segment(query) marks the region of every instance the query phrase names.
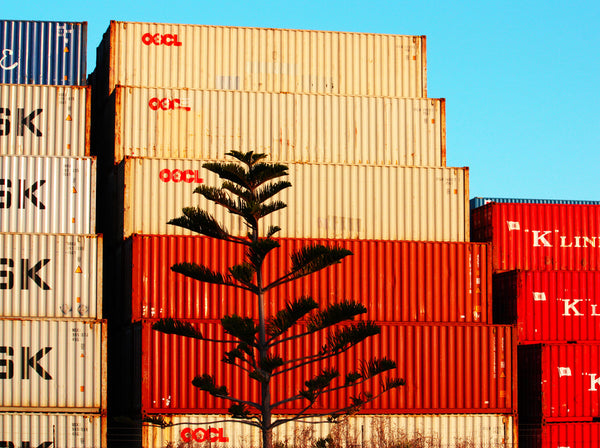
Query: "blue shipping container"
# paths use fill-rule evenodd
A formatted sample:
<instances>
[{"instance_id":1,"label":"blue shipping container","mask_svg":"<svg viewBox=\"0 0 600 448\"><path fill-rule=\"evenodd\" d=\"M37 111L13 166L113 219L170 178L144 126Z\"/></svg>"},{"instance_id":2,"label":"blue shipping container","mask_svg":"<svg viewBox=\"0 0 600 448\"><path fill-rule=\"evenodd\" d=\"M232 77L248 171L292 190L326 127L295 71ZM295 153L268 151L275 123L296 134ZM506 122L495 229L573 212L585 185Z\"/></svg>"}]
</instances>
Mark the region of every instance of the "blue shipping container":
<instances>
[{"instance_id":1,"label":"blue shipping container","mask_svg":"<svg viewBox=\"0 0 600 448\"><path fill-rule=\"evenodd\" d=\"M567 200L545 199L500 198L480 197L477 197L470 199L470 209L472 210L492 202L503 203L519 203L542 204L564 204L587 205L596 205L600 204L600 201L578 200Z\"/></svg>"},{"instance_id":2,"label":"blue shipping container","mask_svg":"<svg viewBox=\"0 0 600 448\"><path fill-rule=\"evenodd\" d=\"M55 85L86 85L87 22L60 22L22 21L0 20L0 83Z\"/></svg>"}]
</instances>

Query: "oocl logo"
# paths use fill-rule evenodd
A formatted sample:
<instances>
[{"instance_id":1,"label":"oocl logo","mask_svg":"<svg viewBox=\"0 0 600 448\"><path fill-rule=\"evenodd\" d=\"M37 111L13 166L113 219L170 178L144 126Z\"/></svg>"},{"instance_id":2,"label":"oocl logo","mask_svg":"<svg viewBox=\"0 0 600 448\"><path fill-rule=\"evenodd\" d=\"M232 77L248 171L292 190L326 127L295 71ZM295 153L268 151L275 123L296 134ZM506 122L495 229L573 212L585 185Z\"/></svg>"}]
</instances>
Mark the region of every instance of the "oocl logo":
<instances>
[{"instance_id":1,"label":"oocl logo","mask_svg":"<svg viewBox=\"0 0 600 448\"><path fill-rule=\"evenodd\" d=\"M153 110L162 110L166 111L169 110L182 109L188 111L192 108L188 106L189 102L187 99L180 99L176 98L172 99L165 98L161 99L155 97L150 99L149 103L149 107Z\"/></svg>"},{"instance_id":2,"label":"oocl logo","mask_svg":"<svg viewBox=\"0 0 600 448\"><path fill-rule=\"evenodd\" d=\"M224 428L209 428L205 429L201 428L193 429L189 428L184 428L181 432L181 438L185 443L194 442L228 442L229 438L224 436Z\"/></svg>"},{"instance_id":3,"label":"oocl logo","mask_svg":"<svg viewBox=\"0 0 600 448\"><path fill-rule=\"evenodd\" d=\"M166 168L159 172L159 177L161 181L166 182L172 182L177 183L181 182L190 183L203 183L203 179L199 175L198 170L183 170L175 169L171 170Z\"/></svg>"},{"instance_id":4,"label":"oocl logo","mask_svg":"<svg viewBox=\"0 0 600 448\"><path fill-rule=\"evenodd\" d=\"M150 46L151 45L179 46L182 46L182 42L178 41L178 34L164 34L156 33L154 34L150 33L146 33L142 35L142 42L146 45Z\"/></svg>"}]
</instances>

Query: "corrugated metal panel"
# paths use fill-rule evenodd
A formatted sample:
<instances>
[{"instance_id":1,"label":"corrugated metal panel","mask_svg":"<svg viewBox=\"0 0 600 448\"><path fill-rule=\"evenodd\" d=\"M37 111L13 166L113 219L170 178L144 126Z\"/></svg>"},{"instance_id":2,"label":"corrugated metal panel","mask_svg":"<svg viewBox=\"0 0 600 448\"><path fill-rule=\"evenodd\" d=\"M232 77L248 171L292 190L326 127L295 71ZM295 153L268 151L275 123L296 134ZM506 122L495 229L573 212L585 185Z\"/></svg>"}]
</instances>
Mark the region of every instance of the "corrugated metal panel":
<instances>
[{"instance_id":1,"label":"corrugated metal panel","mask_svg":"<svg viewBox=\"0 0 600 448\"><path fill-rule=\"evenodd\" d=\"M101 261L102 247L102 236L90 235L74 235L0 234L0 317L53 317L102 318L102 265Z\"/></svg>"},{"instance_id":2,"label":"corrugated metal panel","mask_svg":"<svg viewBox=\"0 0 600 448\"><path fill-rule=\"evenodd\" d=\"M270 29L213 26L123 22L112 21L98 49L98 78L101 82L104 96L110 94L116 85L174 88L318 93L397 97L426 97L426 74L425 37L339 32Z\"/></svg>"},{"instance_id":3,"label":"corrugated metal panel","mask_svg":"<svg viewBox=\"0 0 600 448\"><path fill-rule=\"evenodd\" d=\"M369 309L364 318L381 321L491 322L491 253L487 244L428 242L339 240L335 243L353 252L353 256L347 257L339 264L275 289L267 294L269 301L267 312L271 315L285 306L286 301L307 294L323 304L349 299L360 301ZM196 262L222 272L243 260L244 247L205 237L177 236L133 236L127 247L127 259L124 269L131 278L125 288L127 292L123 302L132 306L132 319L173 317L178 318L217 319L229 314L257 316L256 303L251 294L232 288L222 287L191 280L170 270L171 265L182 262ZM290 254L308 244L332 244L327 240L279 239L281 248L271 252L263 270L263 282L270 282L280 277L290 264Z\"/></svg>"},{"instance_id":4,"label":"corrugated metal panel","mask_svg":"<svg viewBox=\"0 0 600 448\"><path fill-rule=\"evenodd\" d=\"M512 198L502 198L480 197L475 197L470 200L470 209L472 210L492 202L503 203L519 203L542 204L575 204L579 205L590 204L600 204L600 201L576 200L547 199L534 199Z\"/></svg>"},{"instance_id":5,"label":"corrugated metal panel","mask_svg":"<svg viewBox=\"0 0 600 448\"><path fill-rule=\"evenodd\" d=\"M96 320L13 319L0 319L0 334L2 338L0 349L2 354L0 392L0 411L30 410L34 407L36 412L52 412L59 408L64 412L100 412L106 408L106 322Z\"/></svg>"},{"instance_id":6,"label":"corrugated metal panel","mask_svg":"<svg viewBox=\"0 0 600 448\"><path fill-rule=\"evenodd\" d=\"M526 270L600 270L600 209L599 205L491 203L472 211L472 219L471 232L473 241L491 241L493 248L493 267L495 271L504 271L517 269Z\"/></svg>"},{"instance_id":7,"label":"corrugated metal panel","mask_svg":"<svg viewBox=\"0 0 600 448\"><path fill-rule=\"evenodd\" d=\"M304 387L304 382L326 367L338 367L341 380L349 372L359 368L359 360L386 356L396 361L399 368L390 374L406 379L406 386L393 390L365 406L363 413L512 413L516 408L514 351L515 347L510 326L495 326L475 324L425 324L381 323L381 334L370 338L355 347L325 363L295 369L275 379L270 390L273 403ZM192 386L191 381L197 375L208 373L215 375L217 384L226 384L232 396L259 401L258 385L239 369L221 362L224 353L230 346L165 334L151 329L152 321L142 321L141 376L135 379L140 382L142 411L146 413L226 413L231 403L221 399L216 399ZM278 352L287 360L318 351L326 335L312 336L283 343ZM371 388L367 385L353 390L333 392L317 400L313 409L320 411L331 411L348 404L348 396ZM209 337L217 339L225 337L220 323L204 321L188 321ZM276 414L301 409L305 402L301 400L287 403L276 409Z\"/></svg>"},{"instance_id":8,"label":"corrugated metal panel","mask_svg":"<svg viewBox=\"0 0 600 448\"><path fill-rule=\"evenodd\" d=\"M86 85L87 22L61 22L0 20L0 46L2 53L0 60L0 83L26 84L63 85Z\"/></svg>"},{"instance_id":9,"label":"corrugated metal panel","mask_svg":"<svg viewBox=\"0 0 600 448\"><path fill-rule=\"evenodd\" d=\"M261 225L261 231L274 224L282 227L279 237L409 240L432 241L468 241L468 168L437 168L341 165L325 164L297 164L290 166L288 179L293 185L276 196L287 204L286 208L264 218ZM183 207L199 206L213 214L233 234L245 236L247 229L241 220L192 192L200 182L219 187L220 181L216 175L202 168L203 161L130 158L121 163L119 191L124 192L123 207L117 214L125 219L122 228L125 237L134 234L190 234L190 232L166 223L171 219L181 216Z\"/></svg>"},{"instance_id":10,"label":"corrugated metal panel","mask_svg":"<svg viewBox=\"0 0 600 448\"><path fill-rule=\"evenodd\" d=\"M272 161L291 163L305 162L418 166L445 166L445 123L444 100L428 99L401 99L323 95L280 94L222 91L180 90L116 87L116 111L109 113L115 120L115 161L119 162L125 156L165 158L224 159L226 152L234 150L268 153Z\"/></svg>"},{"instance_id":11,"label":"corrugated metal panel","mask_svg":"<svg viewBox=\"0 0 600 448\"><path fill-rule=\"evenodd\" d=\"M600 272L584 271L511 271L511 272L495 275L493 285L494 323L517 325L518 342L522 344L545 342L584 341L600 341Z\"/></svg>"},{"instance_id":12,"label":"corrugated metal panel","mask_svg":"<svg viewBox=\"0 0 600 448\"><path fill-rule=\"evenodd\" d=\"M0 435L3 446L12 448L17 447L24 447L81 448L99 448L106 447L106 416L98 414L58 414L36 413L0 413Z\"/></svg>"},{"instance_id":13,"label":"corrugated metal panel","mask_svg":"<svg viewBox=\"0 0 600 448\"><path fill-rule=\"evenodd\" d=\"M78 157L89 156L90 112L90 87L11 85L0 85L0 155L29 155Z\"/></svg>"},{"instance_id":14,"label":"corrugated metal panel","mask_svg":"<svg viewBox=\"0 0 600 448\"><path fill-rule=\"evenodd\" d=\"M600 416L600 400L598 395L600 388L600 343L591 343L580 342L571 344L561 343L518 346L519 402L519 417L521 422L544 422L587 421L597 420Z\"/></svg>"},{"instance_id":15,"label":"corrugated metal panel","mask_svg":"<svg viewBox=\"0 0 600 448\"><path fill-rule=\"evenodd\" d=\"M513 435L516 430L516 423L511 415L485 414L450 414L446 415L356 415L336 425L310 423L322 420L315 417L304 423L299 422L286 424L274 429L274 442L289 443L292 446L312 446L316 440L332 434L335 439L342 440L350 446L383 446L386 441L394 441L398 444L389 446L404 446L401 442L413 441L413 445L405 446L421 446L418 442L431 443L425 446L449 448L462 448L466 446L505 448L511 448L515 445ZM208 414L196 415L168 415L162 417L175 425L164 429L156 426L144 425L142 434L143 440L142 445L146 448L164 448L189 443L225 443L230 448L256 446L261 444L260 430L230 419L228 415Z\"/></svg>"},{"instance_id":16,"label":"corrugated metal panel","mask_svg":"<svg viewBox=\"0 0 600 448\"><path fill-rule=\"evenodd\" d=\"M593 448L597 447L600 440L600 423L584 422L570 423L562 422L560 423L550 423L536 426L526 425L519 429L519 446L523 448Z\"/></svg>"},{"instance_id":17,"label":"corrugated metal panel","mask_svg":"<svg viewBox=\"0 0 600 448\"><path fill-rule=\"evenodd\" d=\"M0 232L95 234L96 176L96 164L94 158L44 157L41 156L0 156Z\"/></svg>"}]
</instances>

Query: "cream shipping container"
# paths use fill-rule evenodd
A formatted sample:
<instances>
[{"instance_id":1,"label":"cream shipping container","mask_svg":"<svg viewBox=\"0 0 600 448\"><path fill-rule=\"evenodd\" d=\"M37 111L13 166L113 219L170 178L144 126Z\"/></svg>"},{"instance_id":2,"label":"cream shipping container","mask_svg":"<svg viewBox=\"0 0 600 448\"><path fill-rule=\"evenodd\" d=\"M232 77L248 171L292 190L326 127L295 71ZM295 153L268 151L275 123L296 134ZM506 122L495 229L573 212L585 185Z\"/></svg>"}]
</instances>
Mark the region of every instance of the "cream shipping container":
<instances>
[{"instance_id":1,"label":"cream shipping container","mask_svg":"<svg viewBox=\"0 0 600 448\"><path fill-rule=\"evenodd\" d=\"M96 164L94 158L47 157L37 156L0 156L0 232L23 233L52 233L91 234L95 233L96 177Z\"/></svg>"},{"instance_id":2,"label":"cream shipping container","mask_svg":"<svg viewBox=\"0 0 600 448\"><path fill-rule=\"evenodd\" d=\"M106 409L106 323L100 320L16 319L0 319L0 410L15 412L19 411L52 412L73 412L98 413Z\"/></svg>"},{"instance_id":3,"label":"cream shipping container","mask_svg":"<svg viewBox=\"0 0 600 448\"><path fill-rule=\"evenodd\" d=\"M468 184L468 168L444 168L369 166L322 164L296 164L289 167L289 176L283 177L292 183L292 187L278 194L275 198L287 203L287 207L264 218L261 225L262 232L273 224L282 227L277 237L368 239L435 241L469 241ZM120 165L118 190L123 195L118 213L125 237L135 234L190 234L190 232L166 223L171 219L181 216L183 207L198 206L211 212L234 235L246 235L247 229L240 220L192 191L199 185L219 186L221 182L216 175L201 167L204 161L128 158Z\"/></svg>"},{"instance_id":4,"label":"cream shipping container","mask_svg":"<svg viewBox=\"0 0 600 448\"><path fill-rule=\"evenodd\" d=\"M78 157L89 156L90 114L90 87L49 86L0 84L0 155L29 155Z\"/></svg>"},{"instance_id":5,"label":"cream shipping container","mask_svg":"<svg viewBox=\"0 0 600 448\"><path fill-rule=\"evenodd\" d=\"M101 260L103 236L89 235L34 234L0 233L0 317L69 317L97 319L102 317L102 265Z\"/></svg>"},{"instance_id":6,"label":"cream shipping container","mask_svg":"<svg viewBox=\"0 0 600 448\"><path fill-rule=\"evenodd\" d=\"M443 99L408 99L308 94L281 94L231 91L143 88L117 86L115 96L115 109L107 108L107 118L114 121L114 129L106 129L107 135L114 135L115 163L127 156L166 158L223 159L226 152L233 150L268 153L271 161L289 163L312 162L324 163L420 166L444 166L446 161L445 152L445 103Z\"/></svg>"},{"instance_id":7,"label":"cream shipping container","mask_svg":"<svg viewBox=\"0 0 600 448\"><path fill-rule=\"evenodd\" d=\"M325 420L314 417L305 422L288 423L274 429L273 433L275 442L289 443L293 446L308 446L318 439L327 437L330 433L337 434L352 446L373 446L374 441L399 443L412 441L416 447L418 442L431 444L426 446L449 448L461 448L467 446L503 448L511 448L515 446L516 422L511 414L449 414L417 415L381 415L355 415L335 425L329 423L317 424L313 422ZM209 414L195 414L191 415L166 415L162 417L174 426L163 428L145 423L142 430L142 446L146 448L165 448L187 444L195 446L214 446L236 448L261 445L261 436L259 430L231 419L229 415ZM285 415L275 415L273 419L289 417Z\"/></svg>"},{"instance_id":8,"label":"cream shipping container","mask_svg":"<svg viewBox=\"0 0 600 448\"><path fill-rule=\"evenodd\" d=\"M29 413L0 413L0 445L7 448L96 448L106 447L106 416L98 414Z\"/></svg>"},{"instance_id":9,"label":"cream shipping container","mask_svg":"<svg viewBox=\"0 0 600 448\"><path fill-rule=\"evenodd\" d=\"M144 23L112 21L97 50L97 66L93 78L99 83L103 95L109 95L117 85L176 88L315 93L395 97L426 97L426 68L425 37L342 32L293 30L196 25Z\"/></svg>"}]
</instances>

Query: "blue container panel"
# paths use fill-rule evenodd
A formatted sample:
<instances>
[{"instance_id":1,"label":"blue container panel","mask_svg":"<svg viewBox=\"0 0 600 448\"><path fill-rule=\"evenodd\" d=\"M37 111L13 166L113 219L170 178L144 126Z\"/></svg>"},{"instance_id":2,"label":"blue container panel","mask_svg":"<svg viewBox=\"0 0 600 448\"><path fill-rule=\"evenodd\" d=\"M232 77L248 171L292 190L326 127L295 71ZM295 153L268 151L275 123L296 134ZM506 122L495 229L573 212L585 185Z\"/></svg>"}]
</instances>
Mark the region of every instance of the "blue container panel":
<instances>
[{"instance_id":1,"label":"blue container panel","mask_svg":"<svg viewBox=\"0 0 600 448\"><path fill-rule=\"evenodd\" d=\"M0 82L16 84L65 85L86 85L86 79L87 22L62 22L18 21L0 20Z\"/></svg>"}]
</instances>

